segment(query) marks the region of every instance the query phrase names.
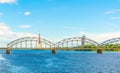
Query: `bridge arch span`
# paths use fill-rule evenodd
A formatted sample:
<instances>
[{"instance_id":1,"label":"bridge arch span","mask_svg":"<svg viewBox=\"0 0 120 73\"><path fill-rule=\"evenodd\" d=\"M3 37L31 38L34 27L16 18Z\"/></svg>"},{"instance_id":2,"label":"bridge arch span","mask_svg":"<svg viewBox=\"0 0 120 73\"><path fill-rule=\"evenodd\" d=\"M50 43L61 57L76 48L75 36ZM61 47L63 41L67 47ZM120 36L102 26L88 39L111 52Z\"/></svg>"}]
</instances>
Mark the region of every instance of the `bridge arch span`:
<instances>
[{"instance_id":1,"label":"bridge arch span","mask_svg":"<svg viewBox=\"0 0 120 73\"><path fill-rule=\"evenodd\" d=\"M120 43L120 37L116 38L109 39L101 43L101 46L109 44L119 43L118 42Z\"/></svg>"},{"instance_id":2,"label":"bridge arch span","mask_svg":"<svg viewBox=\"0 0 120 73\"><path fill-rule=\"evenodd\" d=\"M8 44L7 43L7 47L14 49L15 48L20 48L18 49L22 48L20 49L25 48L36 48L34 49L39 48L53 48L54 46L55 45L51 42L45 39L41 38L40 39L40 45L38 44L39 40L39 38L37 37L23 37L25 38L20 38L13 41Z\"/></svg>"},{"instance_id":3,"label":"bridge arch span","mask_svg":"<svg viewBox=\"0 0 120 73\"><path fill-rule=\"evenodd\" d=\"M73 47L85 45L85 42L87 44L98 45L100 44L95 41L87 38L83 36L84 37L77 37L67 38L60 41L55 44L55 47ZM70 45L69 46L69 44L70 44Z\"/></svg>"}]
</instances>

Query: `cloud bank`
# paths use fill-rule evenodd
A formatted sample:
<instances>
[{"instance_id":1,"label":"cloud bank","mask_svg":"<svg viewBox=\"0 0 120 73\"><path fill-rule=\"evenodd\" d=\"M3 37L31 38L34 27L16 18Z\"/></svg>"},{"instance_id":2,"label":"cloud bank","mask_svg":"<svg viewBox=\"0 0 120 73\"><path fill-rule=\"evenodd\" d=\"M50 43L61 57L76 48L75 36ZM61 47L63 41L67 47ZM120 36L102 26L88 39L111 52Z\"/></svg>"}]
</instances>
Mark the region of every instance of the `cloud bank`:
<instances>
[{"instance_id":1,"label":"cloud bank","mask_svg":"<svg viewBox=\"0 0 120 73\"><path fill-rule=\"evenodd\" d=\"M0 3L2 4L9 3L7 4L12 4L17 2L17 0L0 0Z\"/></svg>"},{"instance_id":2,"label":"cloud bank","mask_svg":"<svg viewBox=\"0 0 120 73\"><path fill-rule=\"evenodd\" d=\"M96 34L94 33L90 33L84 32L87 38L94 40L99 43L101 43L109 39L116 38L120 37L120 32L116 32L106 33L100 33Z\"/></svg>"},{"instance_id":3,"label":"cloud bank","mask_svg":"<svg viewBox=\"0 0 120 73\"><path fill-rule=\"evenodd\" d=\"M4 46L8 43L18 38L27 37L32 37L37 35L27 32L15 32L10 29L10 27L5 24L6 23L0 22L0 47L2 43L3 45L4 43Z\"/></svg>"}]
</instances>

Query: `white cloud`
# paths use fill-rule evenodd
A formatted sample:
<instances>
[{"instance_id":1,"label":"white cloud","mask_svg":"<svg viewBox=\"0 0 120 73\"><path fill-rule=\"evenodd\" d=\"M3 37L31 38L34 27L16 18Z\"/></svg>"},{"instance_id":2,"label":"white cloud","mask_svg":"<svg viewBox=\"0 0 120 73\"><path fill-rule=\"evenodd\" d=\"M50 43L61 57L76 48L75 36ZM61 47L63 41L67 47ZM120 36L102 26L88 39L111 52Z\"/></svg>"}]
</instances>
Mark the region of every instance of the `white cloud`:
<instances>
[{"instance_id":1,"label":"white cloud","mask_svg":"<svg viewBox=\"0 0 120 73\"><path fill-rule=\"evenodd\" d=\"M20 25L19 27L24 29L29 28L31 28L31 25Z\"/></svg>"},{"instance_id":2,"label":"white cloud","mask_svg":"<svg viewBox=\"0 0 120 73\"><path fill-rule=\"evenodd\" d=\"M31 14L31 12L28 12L28 11L23 14L26 16L27 16Z\"/></svg>"},{"instance_id":3,"label":"white cloud","mask_svg":"<svg viewBox=\"0 0 120 73\"><path fill-rule=\"evenodd\" d=\"M104 12L104 14L111 14L116 13L120 13L120 9L115 9L108 11Z\"/></svg>"},{"instance_id":4,"label":"white cloud","mask_svg":"<svg viewBox=\"0 0 120 73\"><path fill-rule=\"evenodd\" d=\"M9 27L4 24L4 23L0 22L0 35L2 35L7 32L9 33L10 31L9 31ZM8 31L9 31L9 32Z\"/></svg>"},{"instance_id":5,"label":"white cloud","mask_svg":"<svg viewBox=\"0 0 120 73\"><path fill-rule=\"evenodd\" d=\"M12 4L17 2L17 0L0 0L0 3L3 4L5 3Z\"/></svg>"},{"instance_id":6,"label":"white cloud","mask_svg":"<svg viewBox=\"0 0 120 73\"><path fill-rule=\"evenodd\" d=\"M80 34L84 35L88 34L85 32L80 32Z\"/></svg>"},{"instance_id":7,"label":"white cloud","mask_svg":"<svg viewBox=\"0 0 120 73\"><path fill-rule=\"evenodd\" d=\"M109 39L116 38L120 37L120 32L113 32L109 33L103 33L99 34L98 32L98 34L92 33L86 33L86 36L87 38L95 40L96 42L103 43L101 42L105 41Z\"/></svg>"},{"instance_id":8,"label":"white cloud","mask_svg":"<svg viewBox=\"0 0 120 73\"><path fill-rule=\"evenodd\" d=\"M10 27L5 24L6 23L0 22L0 48L2 43L2 46L6 46L6 44L18 38L27 37L35 36L37 35L27 32L15 32L10 29Z\"/></svg>"}]
</instances>

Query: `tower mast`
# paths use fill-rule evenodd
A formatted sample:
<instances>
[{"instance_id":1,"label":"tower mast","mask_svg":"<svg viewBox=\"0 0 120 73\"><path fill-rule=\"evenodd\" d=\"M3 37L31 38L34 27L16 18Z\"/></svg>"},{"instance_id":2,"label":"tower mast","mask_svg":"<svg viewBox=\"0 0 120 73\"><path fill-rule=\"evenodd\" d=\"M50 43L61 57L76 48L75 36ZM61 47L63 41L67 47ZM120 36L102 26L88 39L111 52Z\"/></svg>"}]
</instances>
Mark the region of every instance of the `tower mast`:
<instances>
[{"instance_id":1,"label":"tower mast","mask_svg":"<svg viewBox=\"0 0 120 73\"><path fill-rule=\"evenodd\" d=\"M40 34L39 32L38 44L41 44L41 39Z\"/></svg>"},{"instance_id":2,"label":"tower mast","mask_svg":"<svg viewBox=\"0 0 120 73\"><path fill-rule=\"evenodd\" d=\"M39 32L38 43L38 44L37 48L41 48L42 47L41 42L41 37Z\"/></svg>"}]
</instances>

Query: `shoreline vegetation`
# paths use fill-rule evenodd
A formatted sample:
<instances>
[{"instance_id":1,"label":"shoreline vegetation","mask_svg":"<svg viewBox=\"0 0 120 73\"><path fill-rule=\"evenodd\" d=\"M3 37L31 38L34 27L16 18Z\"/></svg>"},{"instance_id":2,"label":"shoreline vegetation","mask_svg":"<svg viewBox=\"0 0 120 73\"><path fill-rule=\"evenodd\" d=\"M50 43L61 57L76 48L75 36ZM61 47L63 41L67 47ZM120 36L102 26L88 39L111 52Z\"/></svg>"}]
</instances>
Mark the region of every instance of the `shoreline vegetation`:
<instances>
[{"instance_id":1,"label":"shoreline vegetation","mask_svg":"<svg viewBox=\"0 0 120 73\"><path fill-rule=\"evenodd\" d=\"M102 45L98 46L94 45L88 45L75 47L65 47L63 48L59 47L56 49L64 50L68 50L81 51L98 51L96 50L100 49L105 52L120 52L120 44L105 44L107 45Z\"/></svg>"}]
</instances>

